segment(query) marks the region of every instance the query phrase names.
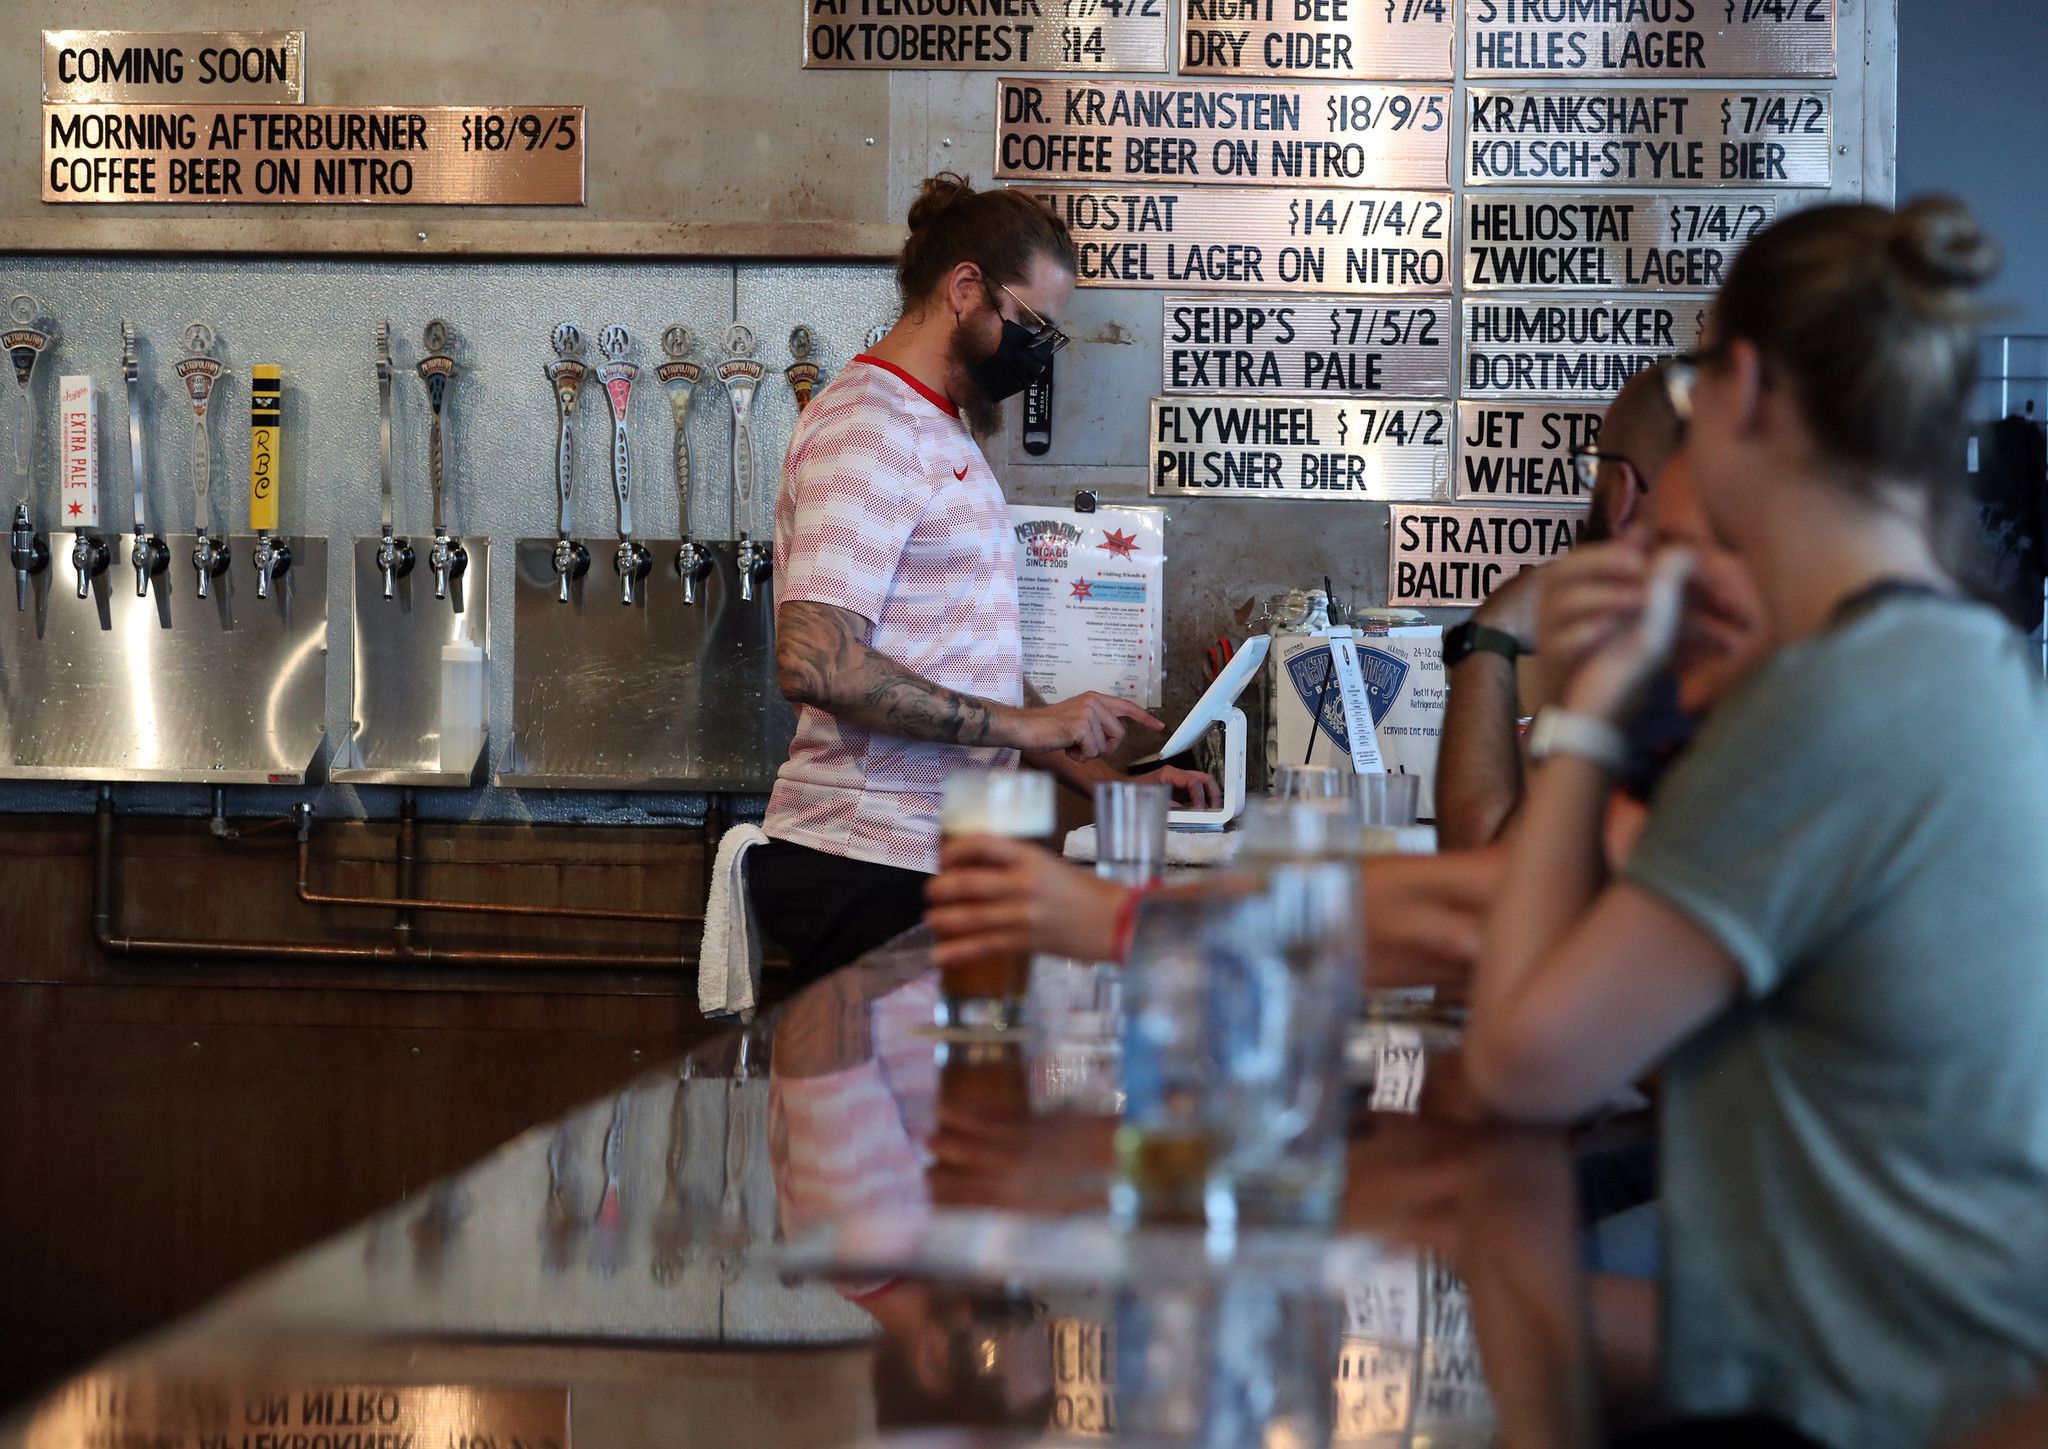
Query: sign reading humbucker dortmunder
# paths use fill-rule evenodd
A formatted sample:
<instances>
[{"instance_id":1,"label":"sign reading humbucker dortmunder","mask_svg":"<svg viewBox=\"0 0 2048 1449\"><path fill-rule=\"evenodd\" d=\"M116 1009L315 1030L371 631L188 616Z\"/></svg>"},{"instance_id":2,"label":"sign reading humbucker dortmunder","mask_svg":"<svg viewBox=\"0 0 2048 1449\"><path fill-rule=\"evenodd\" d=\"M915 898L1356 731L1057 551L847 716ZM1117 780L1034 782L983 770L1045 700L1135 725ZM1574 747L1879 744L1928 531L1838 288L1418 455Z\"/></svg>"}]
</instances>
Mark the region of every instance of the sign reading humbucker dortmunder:
<instances>
[{"instance_id":1,"label":"sign reading humbucker dortmunder","mask_svg":"<svg viewBox=\"0 0 2048 1449\"><path fill-rule=\"evenodd\" d=\"M1582 195L1515 194L1471 192L1464 195L1463 273L1466 290L1594 289L1598 290L1709 291L1718 289L1735 254L1776 216L1774 197L1691 193L1663 196L1616 192Z\"/></svg>"},{"instance_id":2,"label":"sign reading humbucker dortmunder","mask_svg":"<svg viewBox=\"0 0 2048 1449\"><path fill-rule=\"evenodd\" d=\"M1168 0L804 0L805 69L992 70L1165 72L1168 68Z\"/></svg>"},{"instance_id":3,"label":"sign reading humbucker dortmunder","mask_svg":"<svg viewBox=\"0 0 2048 1449\"><path fill-rule=\"evenodd\" d=\"M1147 288L1168 286L1206 290L1308 289L1348 294L1449 290L1451 205L1447 194L1282 188L1263 190L1063 187L1033 188L1029 192L1066 222L1077 241L1082 286Z\"/></svg>"},{"instance_id":4,"label":"sign reading humbucker dortmunder","mask_svg":"<svg viewBox=\"0 0 2048 1449\"><path fill-rule=\"evenodd\" d=\"M1553 503L1589 503L1590 490L1579 487L1569 460L1574 450L1597 445L1604 414L1602 405L1579 403L1505 403L1465 401L1458 406L1458 451L1454 497L1461 502L1547 501Z\"/></svg>"},{"instance_id":5,"label":"sign reading humbucker dortmunder","mask_svg":"<svg viewBox=\"0 0 2048 1449\"><path fill-rule=\"evenodd\" d=\"M294 104L304 101L304 31L213 31L179 32L91 30L43 31L43 101L50 102L142 103L202 99L221 102Z\"/></svg>"},{"instance_id":6,"label":"sign reading humbucker dortmunder","mask_svg":"<svg viewBox=\"0 0 2048 1449\"><path fill-rule=\"evenodd\" d=\"M42 201L58 203L148 202L253 204L580 205L584 202L584 109L570 107L332 107L173 105L45 105Z\"/></svg>"},{"instance_id":7,"label":"sign reading humbucker dortmunder","mask_svg":"<svg viewBox=\"0 0 2048 1449\"><path fill-rule=\"evenodd\" d=\"M1755 92L1559 89L1499 90L1475 88L1469 92L1464 179L1472 186L1601 182L1625 186L1720 186L1827 187L1832 185L1832 104L1829 92L1779 90Z\"/></svg>"},{"instance_id":8,"label":"sign reading humbucker dortmunder","mask_svg":"<svg viewBox=\"0 0 2048 1449\"><path fill-rule=\"evenodd\" d=\"M1610 399L1630 377L1663 359L1696 348L1706 319L1707 299L1647 296L1594 298L1514 298L1489 296L1464 299L1462 394L1472 397Z\"/></svg>"},{"instance_id":9,"label":"sign reading humbucker dortmunder","mask_svg":"<svg viewBox=\"0 0 2048 1449\"><path fill-rule=\"evenodd\" d=\"M1474 77L1514 76L1531 78L1584 76L1718 78L1830 78L1836 74L1835 0L1608 0L1590 5L1583 0L1467 0L1467 75Z\"/></svg>"},{"instance_id":10,"label":"sign reading humbucker dortmunder","mask_svg":"<svg viewBox=\"0 0 2048 1449\"><path fill-rule=\"evenodd\" d=\"M1449 474L1451 426L1449 403L1400 401L1343 402L1325 399L1225 398L1154 398L1151 411L1151 492L1155 495L1218 495L1305 499L1420 500L1440 497Z\"/></svg>"},{"instance_id":11,"label":"sign reading humbucker dortmunder","mask_svg":"<svg viewBox=\"0 0 2048 1449\"><path fill-rule=\"evenodd\" d=\"M1163 389L1168 393L1260 393L1305 396L1382 396L1430 398L1451 396L1454 369L1453 322L1449 298L1365 302L1339 297L1303 298L1170 296L1164 300Z\"/></svg>"},{"instance_id":12,"label":"sign reading humbucker dortmunder","mask_svg":"<svg viewBox=\"0 0 2048 1449\"><path fill-rule=\"evenodd\" d=\"M1547 562L1568 551L1585 534L1587 509L1501 508L1396 505L1390 512L1389 607L1473 607L1523 569Z\"/></svg>"},{"instance_id":13,"label":"sign reading humbucker dortmunder","mask_svg":"<svg viewBox=\"0 0 2048 1449\"><path fill-rule=\"evenodd\" d=\"M1183 5L1180 68L1183 76L1225 75L1334 80L1452 80L1455 0L1176 0Z\"/></svg>"},{"instance_id":14,"label":"sign reading humbucker dortmunder","mask_svg":"<svg viewBox=\"0 0 2048 1449\"><path fill-rule=\"evenodd\" d=\"M1313 184L1354 187L1445 187L1449 181L1450 89L1377 86L1299 87L1077 79L999 81L996 177L1031 180Z\"/></svg>"}]
</instances>

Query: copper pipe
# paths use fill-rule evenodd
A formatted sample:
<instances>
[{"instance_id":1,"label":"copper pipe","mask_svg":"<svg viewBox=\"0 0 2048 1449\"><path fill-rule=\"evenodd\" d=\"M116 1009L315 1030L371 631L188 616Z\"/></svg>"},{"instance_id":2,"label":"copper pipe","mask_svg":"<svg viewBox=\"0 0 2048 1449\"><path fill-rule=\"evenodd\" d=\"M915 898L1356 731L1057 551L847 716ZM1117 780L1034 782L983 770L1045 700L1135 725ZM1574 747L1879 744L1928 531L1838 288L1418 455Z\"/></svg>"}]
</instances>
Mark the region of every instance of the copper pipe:
<instances>
[{"instance_id":1,"label":"copper pipe","mask_svg":"<svg viewBox=\"0 0 2048 1449\"><path fill-rule=\"evenodd\" d=\"M304 904L399 911L401 921L394 931L395 943L403 949L411 939L411 913L415 911L686 926L703 924L702 914L625 911L605 908L460 901L419 898L408 893L393 897L332 895L313 891L310 886L310 815L301 815L298 851L297 898ZM416 851L409 823L402 815L399 836L398 871L402 892L416 876Z\"/></svg>"},{"instance_id":2,"label":"copper pipe","mask_svg":"<svg viewBox=\"0 0 2048 1449\"><path fill-rule=\"evenodd\" d=\"M96 808L91 933L95 945L107 955L135 958L316 963L320 964L479 967L550 970L606 969L674 972L695 966L695 953L686 949L664 954L638 953L569 954L540 951L441 949L421 945L391 946L260 941L216 942L118 935L114 904L115 817L110 790L103 788Z\"/></svg>"}]
</instances>

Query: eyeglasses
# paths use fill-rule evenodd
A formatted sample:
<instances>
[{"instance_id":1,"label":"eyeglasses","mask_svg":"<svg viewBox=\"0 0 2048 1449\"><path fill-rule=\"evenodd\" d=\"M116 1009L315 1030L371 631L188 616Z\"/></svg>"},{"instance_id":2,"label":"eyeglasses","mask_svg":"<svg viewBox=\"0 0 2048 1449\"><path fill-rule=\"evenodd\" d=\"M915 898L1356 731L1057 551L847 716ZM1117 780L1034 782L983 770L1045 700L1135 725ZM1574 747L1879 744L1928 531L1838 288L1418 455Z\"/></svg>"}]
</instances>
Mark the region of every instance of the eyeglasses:
<instances>
[{"instance_id":1,"label":"eyeglasses","mask_svg":"<svg viewBox=\"0 0 2048 1449\"><path fill-rule=\"evenodd\" d=\"M1642 469L1627 457L1589 445L1573 449L1570 454L1570 463L1574 480L1580 492L1591 493L1597 488L1599 466L1604 462L1626 469L1638 491L1647 494L1649 490L1649 481Z\"/></svg>"},{"instance_id":2,"label":"eyeglasses","mask_svg":"<svg viewBox=\"0 0 2048 1449\"><path fill-rule=\"evenodd\" d=\"M1720 357L1725 352L1725 344L1718 343L1711 347L1670 358L1663 364L1661 376L1667 400L1680 426L1688 428L1694 419L1696 386L1700 371Z\"/></svg>"},{"instance_id":3,"label":"eyeglasses","mask_svg":"<svg viewBox=\"0 0 2048 1449\"><path fill-rule=\"evenodd\" d=\"M1029 318L1036 328L1031 340L1031 346L1046 349L1051 353L1057 353L1068 345L1072 339L1055 324L1042 317L1007 284L997 284ZM991 290L989 294L991 303L1000 314L1001 307Z\"/></svg>"}]
</instances>

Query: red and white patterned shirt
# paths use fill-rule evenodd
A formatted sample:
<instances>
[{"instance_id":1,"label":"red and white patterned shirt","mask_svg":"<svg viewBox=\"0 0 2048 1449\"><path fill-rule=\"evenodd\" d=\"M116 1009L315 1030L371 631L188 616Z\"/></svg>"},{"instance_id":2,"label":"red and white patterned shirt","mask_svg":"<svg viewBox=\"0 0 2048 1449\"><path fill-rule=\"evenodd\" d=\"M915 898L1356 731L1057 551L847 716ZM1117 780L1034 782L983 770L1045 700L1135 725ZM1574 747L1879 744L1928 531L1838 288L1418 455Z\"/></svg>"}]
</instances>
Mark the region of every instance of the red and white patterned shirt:
<instances>
[{"instance_id":1,"label":"red and white patterned shirt","mask_svg":"<svg viewBox=\"0 0 2048 1449\"><path fill-rule=\"evenodd\" d=\"M786 456L776 515L774 564L778 605L804 600L848 610L871 622L870 647L937 685L1011 706L1023 704L1023 662L1013 532L1003 494L979 447L952 404L888 363L863 355L817 394L798 422ZM1016 767L1013 750L905 740L848 724L819 709L802 707L789 759L780 770L764 823L769 836L840 856L930 873L937 870L940 795L945 777L959 770Z\"/></svg>"}]
</instances>

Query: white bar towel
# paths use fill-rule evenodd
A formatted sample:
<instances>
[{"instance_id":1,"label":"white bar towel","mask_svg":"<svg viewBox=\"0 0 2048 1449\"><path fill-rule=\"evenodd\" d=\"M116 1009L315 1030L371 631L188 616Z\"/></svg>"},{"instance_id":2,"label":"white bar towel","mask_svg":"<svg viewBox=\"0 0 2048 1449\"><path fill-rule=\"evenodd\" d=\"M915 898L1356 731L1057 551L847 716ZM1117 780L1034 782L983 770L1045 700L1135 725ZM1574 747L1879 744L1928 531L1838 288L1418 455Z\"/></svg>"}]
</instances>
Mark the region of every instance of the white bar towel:
<instances>
[{"instance_id":1,"label":"white bar towel","mask_svg":"<svg viewBox=\"0 0 2048 1449\"><path fill-rule=\"evenodd\" d=\"M698 990L700 1012L708 1017L736 1016L752 1020L761 974L761 934L746 886L744 863L746 852L770 839L760 827L740 824L725 831L720 841L714 864L700 952Z\"/></svg>"}]
</instances>

